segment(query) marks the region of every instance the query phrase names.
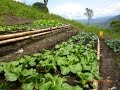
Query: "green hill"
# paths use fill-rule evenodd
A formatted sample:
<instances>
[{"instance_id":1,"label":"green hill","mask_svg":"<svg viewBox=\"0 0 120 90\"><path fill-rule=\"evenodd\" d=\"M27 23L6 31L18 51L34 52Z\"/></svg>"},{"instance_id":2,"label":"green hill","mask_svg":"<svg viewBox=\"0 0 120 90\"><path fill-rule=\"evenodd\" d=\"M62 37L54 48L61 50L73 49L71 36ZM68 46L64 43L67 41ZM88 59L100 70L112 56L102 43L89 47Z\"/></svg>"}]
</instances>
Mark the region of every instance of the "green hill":
<instances>
[{"instance_id":1,"label":"green hill","mask_svg":"<svg viewBox=\"0 0 120 90\"><path fill-rule=\"evenodd\" d=\"M116 15L118 16L115 16L107 20L104 24L104 26L109 27L109 25L112 21L119 20L120 20L120 15Z\"/></svg>"},{"instance_id":2,"label":"green hill","mask_svg":"<svg viewBox=\"0 0 120 90\"><path fill-rule=\"evenodd\" d=\"M114 20L120 20L120 15L116 15L118 16L115 16L109 19L107 22L110 22Z\"/></svg>"},{"instance_id":3,"label":"green hill","mask_svg":"<svg viewBox=\"0 0 120 90\"><path fill-rule=\"evenodd\" d=\"M53 15L54 14L50 14L44 13L39 10L37 10L37 9L30 6L28 6L22 3L13 1L11 0L0 0L0 24L10 24L8 23L10 19L11 20L15 23L16 20L16 23L20 23L17 21L21 20L24 24L24 21L27 22L34 20L41 19L54 19L59 18L57 19L62 19L61 17ZM13 20L14 18L14 22Z\"/></svg>"}]
</instances>

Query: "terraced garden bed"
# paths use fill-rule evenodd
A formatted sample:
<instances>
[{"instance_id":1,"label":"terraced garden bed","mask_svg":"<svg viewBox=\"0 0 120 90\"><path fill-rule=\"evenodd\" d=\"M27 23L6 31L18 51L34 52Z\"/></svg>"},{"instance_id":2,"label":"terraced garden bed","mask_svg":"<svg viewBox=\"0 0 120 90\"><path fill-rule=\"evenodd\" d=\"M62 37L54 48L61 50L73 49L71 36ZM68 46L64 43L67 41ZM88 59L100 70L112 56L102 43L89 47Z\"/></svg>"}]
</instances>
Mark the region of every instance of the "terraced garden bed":
<instances>
[{"instance_id":1,"label":"terraced garden bed","mask_svg":"<svg viewBox=\"0 0 120 90\"><path fill-rule=\"evenodd\" d=\"M0 65L0 76L1 74L0 86L3 90L7 88L8 89L12 89L16 90L20 89L27 90L63 90L87 90L95 88L94 84L93 86L93 81L96 80L100 79L99 72L99 67L98 69L99 64L99 60L97 58L97 53L96 49L97 43L97 39L98 39L96 35L89 33L81 33L67 40L67 42L63 42L60 44L56 45L54 50L45 50L41 53L37 53L33 55L29 56L25 56L22 58L17 59L19 60L8 62L10 63L1 62Z\"/></svg>"}]
</instances>

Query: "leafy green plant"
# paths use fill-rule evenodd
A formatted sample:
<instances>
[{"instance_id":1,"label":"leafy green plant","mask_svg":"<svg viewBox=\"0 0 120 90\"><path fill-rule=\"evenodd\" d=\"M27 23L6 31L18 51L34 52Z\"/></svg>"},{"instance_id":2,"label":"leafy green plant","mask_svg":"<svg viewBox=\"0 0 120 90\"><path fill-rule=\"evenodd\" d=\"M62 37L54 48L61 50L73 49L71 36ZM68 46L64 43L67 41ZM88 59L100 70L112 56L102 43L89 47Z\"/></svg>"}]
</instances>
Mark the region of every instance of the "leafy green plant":
<instances>
[{"instance_id":1,"label":"leafy green plant","mask_svg":"<svg viewBox=\"0 0 120 90\"><path fill-rule=\"evenodd\" d=\"M26 31L30 30L39 29L51 27L54 27L63 25L61 22L52 20L37 20L39 21L34 21L33 23L25 25L20 25L6 26L0 26L0 30L1 34L3 32L11 32L24 31L22 30Z\"/></svg>"},{"instance_id":2,"label":"leafy green plant","mask_svg":"<svg viewBox=\"0 0 120 90\"><path fill-rule=\"evenodd\" d=\"M120 40L116 40L112 39L113 40L107 40L105 41L106 45L110 47L110 48L114 50L114 52L119 53L120 53Z\"/></svg>"}]
</instances>

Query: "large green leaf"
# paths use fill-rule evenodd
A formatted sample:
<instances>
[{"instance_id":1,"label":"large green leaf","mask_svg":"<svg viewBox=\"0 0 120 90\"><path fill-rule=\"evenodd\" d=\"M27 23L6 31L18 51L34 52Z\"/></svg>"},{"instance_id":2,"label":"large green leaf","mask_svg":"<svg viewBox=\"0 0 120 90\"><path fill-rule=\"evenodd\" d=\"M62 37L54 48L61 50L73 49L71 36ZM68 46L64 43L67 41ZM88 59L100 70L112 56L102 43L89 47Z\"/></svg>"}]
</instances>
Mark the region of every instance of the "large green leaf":
<instances>
[{"instance_id":1,"label":"large green leaf","mask_svg":"<svg viewBox=\"0 0 120 90\"><path fill-rule=\"evenodd\" d=\"M69 67L61 66L60 69L61 69L61 73L64 75L67 75L70 71Z\"/></svg>"},{"instance_id":2,"label":"large green leaf","mask_svg":"<svg viewBox=\"0 0 120 90\"><path fill-rule=\"evenodd\" d=\"M17 74L10 72L6 72L5 75L6 80L9 81L16 81L17 80L19 76Z\"/></svg>"},{"instance_id":3,"label":"large green leaf","mask_svg":"<svg viewBox=\"0 0 120 90\"><path fill-rule=\"evenodd\" d=\"M13 61L8 64L11 64L12 66L16 66L19 65L19 61Z\"/></svg>"},{"instance_id":4,"label":"large green leaf","mask_svg":"<svg viewBox=\"0 0 120 90\"><path fill-rule=\"evenodd\" d=\"M82 71L82 67L80 63L79 63L75 65L69 65L70 71L75 74L77 74L77 72L81 72Z\"/></svg>"},{"instance_id":5,"label":"large green leaf","mask_svg":"<svg viewBox=\"0 0 120 90\"><path fill-rule=\"evenodd\" d=\"M39 90L49 90L50 86L52 83L50 80L49 82L47 82L39 86Z\"/></svg>"},{"instance_id":6,"label":"large green leaf","mask_svg":"<svg viewBox=\"0 0 120 90\"><path fill-rule=\"evenodd\" d=\"M29 65L31 66L35 66L36 64L35 60L36 62L36 58L32 57L29 61Z\"/></svg>"},{"instance_id":7,"label":"large green leaf","mask_svg":"<svg viewBox=\"0 0 120 90\"><path fill-rule=\"evenodd\" d=\"M67 63L66 57L58 57L56 58L55 58L57 62L57 65L61 66L62 65L66 65Z\"/></svg>"},{"instance_id":8,"label":"large green leaf","mask_svg":"<svg viewBox=\"0 0 120 90\"><path fill-rule=\"evenodd\" d=\"M34 84L32 83L23 83L22 86L22 90L33 90L34 86Z\"/></svg>"},{"instance_id":9,"label":"large green leaf","mask_svg":"<svg viewBox=\"0 0 120 90\"><path fill-rule=\"evenodd\" d=\"M35 69L28 69L30 70L25 69L21 72L23 76L26 76L33 75L37 74Z\"/></svg>"},{"instance_id":10,"label":"large green leaf","mask_svg":"<svg viewBox=\"0 0 120 90\"><path fill-rule=\"evenodd\" d=\"M84 89L78 86L76 86L75 85L74 90L82 90Z\"/></svg>"},{"instance_id":11,"label":"large green leaf","mask_svg":"<svg viewBox=\"0 0 120 90\"><path fill-rule=\"evenodd\" d=\"M62 86L62 90L74 90L73 87L66 83L65 82Z\"/></svg>"}]
</instances>

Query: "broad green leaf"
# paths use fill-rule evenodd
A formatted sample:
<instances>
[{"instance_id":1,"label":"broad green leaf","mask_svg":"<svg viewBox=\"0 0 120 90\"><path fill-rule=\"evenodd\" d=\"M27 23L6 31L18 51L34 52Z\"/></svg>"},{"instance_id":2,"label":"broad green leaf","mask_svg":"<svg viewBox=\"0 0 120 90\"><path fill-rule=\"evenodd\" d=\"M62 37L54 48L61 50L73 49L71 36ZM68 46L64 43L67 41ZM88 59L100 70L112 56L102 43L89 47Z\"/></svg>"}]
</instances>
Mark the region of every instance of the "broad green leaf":
<instances>
[{"instance_id":1,"label":"broad green leaf","mask_svg":"<svg viewBox=\"0 0 120 90\"><path fill-rule=\"evenodd\" d=\"M57 85L51 90L62 90L61 86L57 86Z\"/></svg>"},{"instance_id":2,"label":"broad green leaf","mask_svg":"<svg viewBox=\"0 0 120 90\"><path fill-rule=\"evenodd\" d=\"M82 90L84 89L78 86L76 86L75 85L74 90Z\"/></svg>"},{"instance_id":3,"label":"broad green leaf","mask_svg":"<svg viewBox=\"0 0 120 90\"><path fill-rule=\"evenodd\" d=\"M62 90L74 90L73 87L66 83L65 82L62 86Z\"/></svg>"},{"instance_id":4,"label":"broad green leaf","mask_svg":"<svg viewBox=\"0 0 120 90\"><path fill-rule=\"evenodd\" d=\"M69 50L63 49L65 50L61 53L64 55L69 55L70 51L69 53Z\"/></svg>"},{"instance_id":5,"label":"broad green leaf","mask_svg":"<svg viewBox=\"0 0 120 90\"><path fill-rule=\"evenodd\" d=\"M50 80L49 82L47 82L39 86L39 90L49 90L50 86L52 83Z\"/></svg>"},{"instance_id":6,"label":"broad green leaf","mask_svg":"<svg viewBox=\"0 0 120 90\"><path fill-rule=\"evenodd\" d=\"M4 72L7 72L11 71L12 66L8 63L5 63L3 66Z\"/></svg>"},{"instance_id":7,"label":"broad green leaf","mask_svg":"<svg viewBox=\"0 0 120 90\"><path fill-rule=\"evenodd\" d=\"M32 83L23 83L22 86L22 90L33 90L34 86L34 84Z\"/></svg>"},{"instance_id":8,"label":"broad green leaf","mask_svg":"<svg viewBox=\"0 0 120 90\"><path fill-rule=\"evenodd\" d=\"M84 73L84 74L88 81L92 81L94 79L94 75L91 73Z\"/></svg>"},{"instance_id":9,"label":"broad green leaf","mask_svg":"<svg viewBox=\"0 0 120 90\"><path fill-rule=\"evenodd\" d=\"M9 81L16 81L18 79L18 75L14 73L8 72L6 72L5 75L6 80Z\"/></svg>"},{"instance_id":10,"label":"broad green leaf","mask_svg":"<svg viewBox=\"0 0 120 90\"><path fill-rule=\"evenodd\" d=\"M35 66L36 64L35 60L37 59L33 57L29 60L29 65L31 66Z\"/></svg>"},{"instance_id":11,"label":"broad green leaf","mask_svg":"<svg viewBox=\"0 0 120 90\"><path fill-rule=\"evenodd\" d=\"M57 77L56 81L55 81L57 86L61 87L62 85L62 84L67 80L60 77Z\"/></svg>"},{"instance_id":12,"label":"broad green leaf","mask_svg":"<svg viewBox=\"0 0 120 90\"><path fill-rule=\"evenodd\" d=\"M70 71L75 74L78 72L82 71L82 67L80 63L79 63L75 65L69 65Z\"/></svg>"},{"instance_id":13,"label":"broad green leaf","mask_svg":"<svg viewBox=\"0 0 120 90\"><path fill-rule=\"evenodd\" d=\"M46 73L48 74L45 74L45 77L50 80L54 80L54 78L50 73Z\"/></svg>"},{"instance_id":14,"label":"broad green leaf","mask_svg":"<svg viewBox=\"0 0 120 90\"><path fill-rule=\"evenodd\" d=\"M13 61L8 64L10 64L14 66L15 66L19 65L19 61Z\"/></svg>"},{"instance_id":15,"label":"broad green leaf","mask_svg":"<svg viewBox=\"0 0 120 90\"><path fill-rule=\"evenodd\" d=\"M15 67L11 69L11 73L12 72L18 75L19 76L22 69L22 65L17 66L19 67Z\"/></svg>"},{"instance_id":16,"label":"broad green leaf","mask_svg":"<svg viewBox=\"0 0 120 90\"><path fill-rule=\"evenodd\" d=\"M64 65L66 65L67 64L66 57L57 57L56 59L57 63L59 66Z\"/></svg>"},{"instance_id":17,"label":"broad green leaf","mask_svg":"<svg viewBox=\"0 0 120 90\"><path fill-rule=\"evenodd\" d=\"M34 69L28 69L30 70L25 69L21 72L23 76L35 75L36 74L36 70Z\"/></svg>"},{"instance_id":18,"label":"broad green leaf","mask_svg":"<svg viewBox=\"0 0 120 90\"><path fill-rule=\"evenodd\" d=\"M61 66L60 69L61 69L61 73L64 75L67 75L70 71L69 67Z\"/></svg>"},{"instance_id":19,"label":"broad green leaf","mask_svg":"<svg viewBox=\"0 0 120 90\"><path fill-rule=\"evenodd\" d=\"M27 61L23 58L22 58L18 61L21 63L25 63Z\"/></svg>"}]
</instances>

